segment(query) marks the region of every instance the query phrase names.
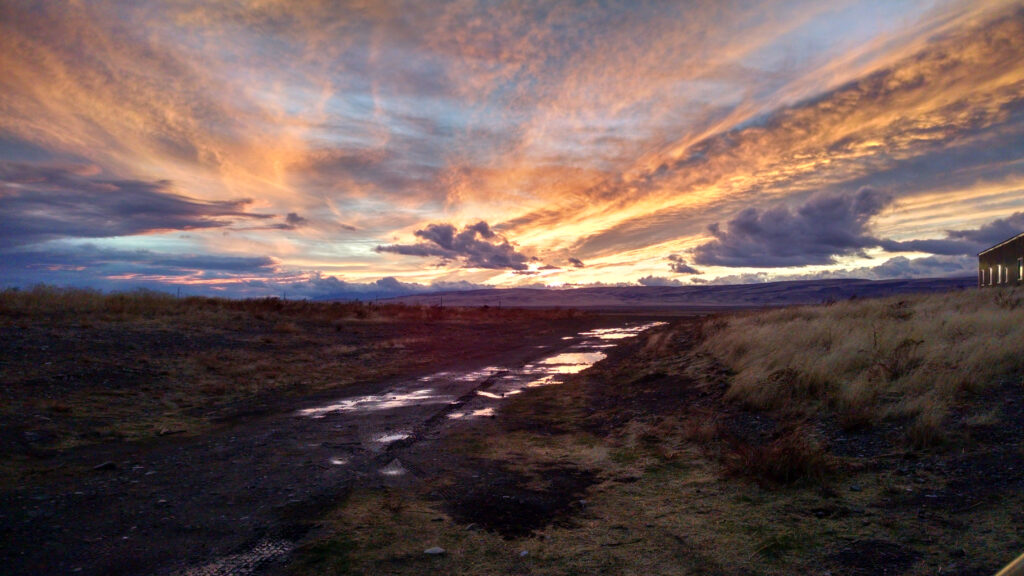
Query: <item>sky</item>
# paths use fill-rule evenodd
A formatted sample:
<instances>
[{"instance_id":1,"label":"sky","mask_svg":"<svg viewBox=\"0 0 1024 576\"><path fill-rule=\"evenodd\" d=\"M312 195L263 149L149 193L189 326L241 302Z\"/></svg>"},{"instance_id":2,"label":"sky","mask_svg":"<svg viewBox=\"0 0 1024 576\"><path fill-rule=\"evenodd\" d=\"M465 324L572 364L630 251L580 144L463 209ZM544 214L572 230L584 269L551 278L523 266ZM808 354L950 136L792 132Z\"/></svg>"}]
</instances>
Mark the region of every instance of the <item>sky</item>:
<instances>
[{"instance_id":1,"label":"sky","mask_svg":"<svg viewBox=\"0 0 1024 576\"><path fill-rule=\"evenodd\" d=\"M317 297L388 294L485 286L688 285L814 278L897 278L975 275L977 252L1024 231L1024 3L999 0L719 1L303 1L0 1L0 286L25 287L40 283L114 290L146 287L192 294Z\"/></svg>"}]
</instances>

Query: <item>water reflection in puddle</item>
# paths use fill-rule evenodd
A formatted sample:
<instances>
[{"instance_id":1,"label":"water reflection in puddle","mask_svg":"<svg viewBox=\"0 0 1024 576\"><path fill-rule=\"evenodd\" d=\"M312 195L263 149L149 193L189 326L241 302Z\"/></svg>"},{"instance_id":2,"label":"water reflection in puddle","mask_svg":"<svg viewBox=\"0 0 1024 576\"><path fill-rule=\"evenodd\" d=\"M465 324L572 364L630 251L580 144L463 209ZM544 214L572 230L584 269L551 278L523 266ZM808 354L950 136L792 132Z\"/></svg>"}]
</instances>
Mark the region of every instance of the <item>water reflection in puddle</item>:
<instances>
[{"instance_id":1,"label":"water reflection in puddle","mask_svg":"<svg viewBox=\"0 0 1024 576\"><path fill-rule=\"evenodd\" d=\"M580 336L587 338L594 337L603 340L617 340L632 337L650 328L665 324L665 322L653 322L645 324L630 326L601 329L596 329L580 333Z\"/></svg>"},{"instance_id":2,"label":"water reflection in puddle","mask_svg":"<svg viewBox=\"0 0 1024 576\"><path fill-rule=\"evenodd\" d=\"M380 474L386 476L401 476L406 474L407 470L398 459L394 459L386 466L378 470Z\"/></svg>"},{"instance_id":3,"label":"water reflection in puddle","mask_svg":"<svg viewBox=\"0 0 1024 576\"><path fill-rule=\"evenodd\" d=\"M546 371L565 374L577 373L606 358L605 354L601 352L570 352L563 353L541 360L538 364L547 366Z\"/></svg>"},{"instance_id":4,"label":"water reflection in puddle","mask_svg":"<svg viewBox=\"0 0 1024 576\"><path fill-rule=\"evenodd\" d=\"M341 400L335 403L317 407L300 410L299 415L315 418L321 418L331 412L370 411L383 411L412 405L439 404L450 402L451 396L437 395L433 389L428 388L405 392L394 391L379 395L370 395Z\"/></svg>"},{"instance_id":5,"label":"water reflection in puddle","mask_svg":"<svg viewBox=\"0 0 1024 576\"><path fill-rule=\"evenodd\" d=\"M331 412L372 412L435 404L449 404L458 408L446 416L453 420L493 416L497 404L504 398L519 393L526 388L561 384L568 375L577 374L606 358L605 350L619 345L616 341L635 336L664 322L653 322L621 327L590 330L562 340L579 340L568 351L553 355L515 370L493 366L465 373L441 372L417 379L415 389L397 389L385 394L344 399L328 405L301 410L298 415L320 419ZM411 434L402 432L375 437L373 442L387 444L408 438ZM479 387L471 401L455 400L474 388L468 386Z\"/></svg>"},{"instance_id":6,"label":"water reflection in puddle","mask_svg":"<svg viewBox=\"0 0 1024 576\"><path fill-rule=\"evenodd\" d=\"M411 434L407 432L395 432L378 435L374 437L372 441L383 444L388 444L409 438Z\"/></svg>"},{"instance_id":7,"label":"water reflection in puddle","mask_svg":"<svg viewBox=\"0 0 1024 576\"><path fill-rule=\"evenodd\" d=\"M495 407L488 407L465 412L454 412L448 415L448 418L453 420L476 417L493 417L495 414Z\"/></svg>"},{"instance_id":8,"label":"water reflection in puddle","mask_svg":"<svg viewBox=\"0 0 1024 576\"><path fill-rule=\"evenodd\" d=\"M605 351L618 345L617 341L634 336L643 331L661 324L657 322L632 326L586 331L575 337L566 337L562 340L580 340L577 344L572 345L567 352L559 353L526 365L517 370L511 370L499 378L488 382L486 390L478 390L474 399L460 406L458 410L449 414L448 418L454 420L493 416L501 400L521 392L527 388L555 385L562 383L570 375L579 373L589 368L607 357Z\"/></svg>"}]
</instances>

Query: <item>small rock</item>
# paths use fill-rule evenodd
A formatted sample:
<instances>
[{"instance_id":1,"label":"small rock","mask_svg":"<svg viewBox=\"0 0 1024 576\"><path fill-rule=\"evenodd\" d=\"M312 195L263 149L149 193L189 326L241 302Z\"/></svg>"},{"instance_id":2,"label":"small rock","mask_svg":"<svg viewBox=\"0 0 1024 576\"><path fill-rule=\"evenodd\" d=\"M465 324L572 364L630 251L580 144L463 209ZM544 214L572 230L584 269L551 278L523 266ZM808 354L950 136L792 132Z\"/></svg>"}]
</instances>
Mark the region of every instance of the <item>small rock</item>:
<instances>
[{"instance_id":1,"label":"small rock","mask_svg":"<svg viewBox=\"0 0 1024 576\"><path fill-rule=\"evenodd\" d=\"M860 485L854 484L849 487L850 492L858 492L862 491L862 489Z\"/></svg>"},{"instance_id":2,"label":"small rock","mask_svg":"<svg viewBox=\"0 0 1024 576\"><path fill-rule=\"evenodd\" d=\"M437 556L444 555L446 552L444 548L438 547L432 547L425 550L424 554L428 555Z\"/></svg>"},{"instance_id":3,"label":"small rock","mask_svg":"<svg viewBox=\"0 0 1024 576\"><path fill-rule=\"evenodd\" d=\"M523 550L519 552L518 556L521 557L526 557L530 554L529 553L527 550Z\"/></svg>"},{"instance_id":4,"label":"small rock","mask_svg":"<svg viewBox=\"0 0 1024 576\"><path fill-rule=\"evenodd\" d=\"M112 461L106 461L93 467L93 470L99 471L116 470L118 465Z\"/></svg>"}]
</instances>

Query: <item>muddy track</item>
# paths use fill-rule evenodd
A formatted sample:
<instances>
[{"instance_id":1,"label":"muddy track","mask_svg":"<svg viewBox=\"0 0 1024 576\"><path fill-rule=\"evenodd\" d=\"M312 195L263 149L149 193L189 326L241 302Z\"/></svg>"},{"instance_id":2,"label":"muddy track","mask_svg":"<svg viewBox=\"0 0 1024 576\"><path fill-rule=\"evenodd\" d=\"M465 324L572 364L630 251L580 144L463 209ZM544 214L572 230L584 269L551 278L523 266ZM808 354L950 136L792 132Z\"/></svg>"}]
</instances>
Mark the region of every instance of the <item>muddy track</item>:
<instances>
[{"instance_id":1,"label":"muddy track","mask_svg":"<svg viewBox=\"0 0 1024 576\"><path fill-rule=\"evenodd\" d=\"M0 554L5 560L5 573L16 574L181 574L198 575L256 573L278 565L324 513L342 502L352 489L415 481L416 471L404 468L405 457L432 448L431 440L477 414L487 414L504 394L544 376L547 365L569 372L568 364L544 364L544 358L581 344L587 337L555 334L485 360L499 365L483 367L484 359L452 371L416 378L385 381L360 387L361 396L348 396L327 405L341 408L324 410L324 397L308 401L304 411L286 410L233 423L229 428L198 438L166 437L144 444L103 445L73 451L55 458L51 473L28 486L0 493Z\"/></svg>"}]
</instances>

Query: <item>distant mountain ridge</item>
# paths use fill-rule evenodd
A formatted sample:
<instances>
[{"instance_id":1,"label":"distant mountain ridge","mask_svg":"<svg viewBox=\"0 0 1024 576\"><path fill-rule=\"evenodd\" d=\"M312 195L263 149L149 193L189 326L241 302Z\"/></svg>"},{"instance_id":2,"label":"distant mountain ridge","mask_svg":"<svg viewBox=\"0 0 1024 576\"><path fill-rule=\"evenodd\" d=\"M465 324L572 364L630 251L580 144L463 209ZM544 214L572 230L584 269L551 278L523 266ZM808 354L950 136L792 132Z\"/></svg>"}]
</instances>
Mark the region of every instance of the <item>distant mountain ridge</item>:
<instances>
[{"instance_id":1,"label":"distant mountain ridge","mask_svg":"<svg viewBox=\"0 0 1024 576\"><path fill-rule=\"evenodd\" d=\"M589 310L706 310L811 304L854 298L872 298L900 294L947 291L977 287L977 280L972 277L952 278L876 280L841 279L787 281L739 285L588 287L565 289L517 288L437 292L392 298L382 301L397 303L470 307L491 306L533 308L575 308Z\"/></svg>"}]
</instances>

